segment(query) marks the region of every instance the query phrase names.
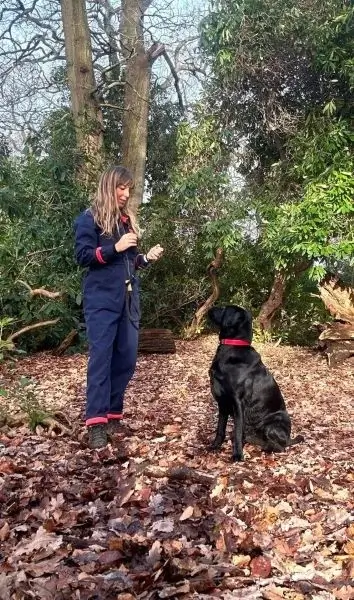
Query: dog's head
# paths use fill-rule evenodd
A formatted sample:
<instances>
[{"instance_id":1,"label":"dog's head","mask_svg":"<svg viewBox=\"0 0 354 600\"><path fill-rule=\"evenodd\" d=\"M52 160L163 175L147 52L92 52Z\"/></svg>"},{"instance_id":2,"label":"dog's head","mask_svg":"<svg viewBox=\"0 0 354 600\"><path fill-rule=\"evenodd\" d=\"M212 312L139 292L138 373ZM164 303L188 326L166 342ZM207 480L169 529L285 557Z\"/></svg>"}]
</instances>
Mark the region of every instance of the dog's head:
<instances>
[{"instance_id":1,"label":"dog's head","mask_svg":"<svg viewBox=\"0 0 354 600\"><path fill-rule=\"evenodd\" d=\"M250 312L241 307L233 305L230 305L225 307L213 307L208 312L208 316L212 323L218 327L220 334L220 339L241 339L251 343L252 339L252 316Z\"/></svg>"}]
</instances>

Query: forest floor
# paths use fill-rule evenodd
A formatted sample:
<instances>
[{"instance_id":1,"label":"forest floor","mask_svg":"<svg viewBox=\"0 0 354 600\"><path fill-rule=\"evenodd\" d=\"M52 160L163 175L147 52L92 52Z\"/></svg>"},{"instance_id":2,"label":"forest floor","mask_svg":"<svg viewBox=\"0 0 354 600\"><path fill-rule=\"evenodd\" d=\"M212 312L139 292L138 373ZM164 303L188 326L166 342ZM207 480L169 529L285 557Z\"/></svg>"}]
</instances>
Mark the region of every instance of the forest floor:
<instances>
[{"instance_id":1,"label":"forest floor","mask_svg":"<svg viewBox=\"0 0 354 600\"><path fill-rule=\"evenodd\" d=\"M354 367L352 360L335 369L329 369L323 356L299 347L255 345L282 388L293 423L293 435L303 434L306 441L279 455L265 455L257 448L247 444L244 463L232 464L229 439L219 454L208 453L207 444L212 440L217 414L209 390L208 369L218 341L213 334L191 342L177 341L177 354L139 356L137 371L126 395L125 420L132 430L129 435L119 434L111 445L100 451L89 451L83 422L86 355L75 355L56 358L49 354L40 354L0 366L0 388L7 390L7 396L0 396L1 412L15 416L21 407L39 423L41 407L52 413L60 410L70 434L59 434L39 424L33 432L27 425L1 426L0 435L0 600L70 600L107 600L211 598L253 600L349 600L354 598ZM19 377L27 377L27 385L19 389Z\"/></svg>"}]
</instances>

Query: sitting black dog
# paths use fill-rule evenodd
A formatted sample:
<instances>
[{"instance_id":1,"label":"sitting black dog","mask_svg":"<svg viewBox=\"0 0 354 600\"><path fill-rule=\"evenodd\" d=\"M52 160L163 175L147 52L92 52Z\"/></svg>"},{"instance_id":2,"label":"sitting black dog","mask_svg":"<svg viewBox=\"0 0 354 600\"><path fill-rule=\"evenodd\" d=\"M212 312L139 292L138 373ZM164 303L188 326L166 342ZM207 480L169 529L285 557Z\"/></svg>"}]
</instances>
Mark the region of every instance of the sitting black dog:
<instances>
[{"instance_id":1,"label":"sitting black dog","mask_svg":"<svg viewBox=\"0 0 354 600\"><path fill-rule=\"evenodd\" d=\"M208 315L210 319L220 330L220 343L209 371L212 393L218 404L219 413L216 437L210 449L218 450L224 442L228 417L232 417L234 422L233 445L233 461L243 461L243 447L246 442L259 445L267 452L282 452L286 447L304 440L302 436L291 439L291 421L281 392L276 382L262 362L260 356L251 345L252 337L252 317L249 311L237 306L227 306L209 309Z\"/></svg>"}]
</instances>

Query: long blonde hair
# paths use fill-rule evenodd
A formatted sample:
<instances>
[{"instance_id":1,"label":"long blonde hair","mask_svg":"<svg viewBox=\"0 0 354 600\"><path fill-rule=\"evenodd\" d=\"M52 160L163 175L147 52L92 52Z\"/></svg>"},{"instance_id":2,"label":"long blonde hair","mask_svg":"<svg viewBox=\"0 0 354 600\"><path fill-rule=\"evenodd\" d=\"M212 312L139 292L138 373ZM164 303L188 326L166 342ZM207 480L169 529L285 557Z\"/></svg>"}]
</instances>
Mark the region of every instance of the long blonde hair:
<instances>
[{"instance_id":1,"label":"long blonde hair","mask_svg":"<svg viewBox=\"0 0 354 600\"><path fill-rule=\"evenodd\" d=\"M102 173L98 185L96 195L90 208L95 221L105 235L112 236L117 230L117 226L122 213L118 205L116 198L116 188L122 185L132 188L134 184L132 173L125 166L112 166ZM131 226L134 232L140 237L141 233L135 214L130 210L129 199L123 213L129 217Z\"/></svg>"}]
</instances>

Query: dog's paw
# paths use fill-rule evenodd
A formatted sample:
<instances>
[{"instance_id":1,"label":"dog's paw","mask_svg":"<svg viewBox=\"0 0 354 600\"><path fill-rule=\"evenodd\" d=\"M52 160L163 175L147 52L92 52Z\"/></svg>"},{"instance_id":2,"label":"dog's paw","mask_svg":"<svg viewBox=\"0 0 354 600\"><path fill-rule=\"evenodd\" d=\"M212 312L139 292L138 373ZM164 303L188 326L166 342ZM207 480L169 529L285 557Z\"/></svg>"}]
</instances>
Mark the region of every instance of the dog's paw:
<instances>
[{"instance_id":1,"label":"dog's paw","mask_svg":"<svg viewBox=\"0 0 354 600\"><path fill-rule=\"evenodd\" d=\"M244 461L244 457L243 453L234 453L232 457L232 462L240 462Z\"/></svg>"}]
</instances>

